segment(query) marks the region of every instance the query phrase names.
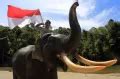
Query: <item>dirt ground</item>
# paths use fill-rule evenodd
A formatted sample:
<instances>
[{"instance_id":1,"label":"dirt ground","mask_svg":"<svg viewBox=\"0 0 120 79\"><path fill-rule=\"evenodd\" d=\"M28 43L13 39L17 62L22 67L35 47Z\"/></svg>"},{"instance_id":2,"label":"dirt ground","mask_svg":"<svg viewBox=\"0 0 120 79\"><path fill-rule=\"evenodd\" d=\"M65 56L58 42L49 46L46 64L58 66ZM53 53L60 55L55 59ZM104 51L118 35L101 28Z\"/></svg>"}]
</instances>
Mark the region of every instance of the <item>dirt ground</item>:
<instances>
[{"instance_id":1,"label":"dirt ground","mask_svg":"<svg viewBox=\"0 0 120 79\"><path fill-rule=\"evenodd\" d=\"M85 74L79 73L65 72L58 72L58 78L61 79L120 79L120 73L111 73L107 74L109 73L105 74ZM5 70L0 69L0 79L13 79L12 75L12 71L9 69L3 69Z\"/></svg>"}]
</instances>

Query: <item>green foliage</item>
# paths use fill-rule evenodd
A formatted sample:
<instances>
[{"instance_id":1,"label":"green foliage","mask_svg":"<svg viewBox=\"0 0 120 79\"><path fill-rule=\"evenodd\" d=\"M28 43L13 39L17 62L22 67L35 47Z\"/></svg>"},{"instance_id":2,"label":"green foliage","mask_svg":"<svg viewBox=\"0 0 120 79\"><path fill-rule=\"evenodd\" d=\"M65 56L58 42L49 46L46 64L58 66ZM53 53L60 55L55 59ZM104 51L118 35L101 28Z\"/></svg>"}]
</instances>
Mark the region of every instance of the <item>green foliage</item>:
<instances>
[{"instance_id":1,"label":"green foliage","mask_svg":"<svg viewBox=\"0 0 120 79\"><path fill-rule=\"evenodd\" d=\"M109 34L109 38L110 48L111 50L118 59L120 60L120 49L119 51L120 47L120 22L115 21L111 19L111 21L110 19L108 23L105 27L108 29ZM120 61L119 60L119 62L120 62Z\"/></svg>"},{"instance_id":2,"label":"green foliage","mask_svg":"<svg viewBox=\"0 0 120 79\"><path fill-rule=\"evenodd\" d=\"M53 32L56 33L67 35L71 34L70 33L70 29L68 28L59 27L59 28L54 30Z\"/></svg>"},{"instance_id":3,"label":"green foliage","mask_svg":"<svg viewBox=\"0 0 120 79\"><path fill-rule=\"evenodd\" d=\"M115 22L112 20L111 19L105 27L94 28L96 27L91 28L89 31L82 30L84 31L82 33L81 44L79 48L79 53L84 56L88 58L88 59L97 60L108 60L113 58L113 54L117 54L115 55L120 57L120 53L119 53L120 51L117 50L120 49L120 41L119 43L120 39L120 22Z\"/></svg>"},{"instance_id":4,"label":"green foliage","mask_svg":"<svg viewBox=\"0 0 120 79\"><path fill-rule=\"evenodd\" d=\"M90 31L83 30L82 33L79 47L77 49L78 52L83 56L89 59L101 61L102 60L107 60L112 59L114 55L120 58L120 40L120 22L117 22L111 19L105 27L101 27L97 28L94 27L89 30ZM16 27L12 29L8 28L9 27L0 26L0 38L7 38L7 41L5 42L1 42L1 45L5 44L5 49L7 50L6 52L8 56L12 57L15 52L19 49L26 46L31 44L34 45L34 44L39 45L39 42L36 40L40 39L41 35L42 28L37 28L37 29L34 27L29 27L29 25L26 25L26 26L22 28ZM59 28L52 31L50 32L57 33L63 34L69 36L70 34L70 29L68 28L59 27ZM73 57L71 56L69 55L69 57Z\"/></svg>"},{"instance_id":5,"label":"green foliage","mask_svg":"<svg viewBox=\"0 0 120 79\"><path fill-rule=\"evenodd\" d=\"M8 56L12 58L12 57L17 50L28 45L34 45L35 44L37 39L40 38L40 31L36 31L34 28L26 26L23 28L19 28L17 25L15 28L11 29L1 26L2 29L0 29L0 38L5 38L6 37L8 41L7 41L5 42L1 42L0 45L1 43L2 47L0 47L0 49L3 49L3 45L7 44L5 43L7 42L8 44L9 49L4 47L4 50L8 50L4 53L7 53L7 58Z\"/></svg>"}]
</instances>

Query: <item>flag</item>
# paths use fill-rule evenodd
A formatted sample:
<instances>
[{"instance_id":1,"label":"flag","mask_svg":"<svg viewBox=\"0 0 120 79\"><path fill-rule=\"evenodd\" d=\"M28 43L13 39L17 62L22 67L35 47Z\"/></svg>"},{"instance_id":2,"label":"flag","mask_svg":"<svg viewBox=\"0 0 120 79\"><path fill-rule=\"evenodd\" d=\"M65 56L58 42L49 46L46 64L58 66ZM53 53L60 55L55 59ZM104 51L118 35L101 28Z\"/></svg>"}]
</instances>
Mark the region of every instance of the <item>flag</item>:
<instances>
[{"instance_id":1,"label":"flag","mask_svg":"<svg viewBox=\"0 0 120 79\"><path fill-rule=\"evenodd\" d=\"M8 5L8 10L7 14L8 18L8 25L12 28L16 27L14 26L18 26L18 25L23 23L24 26L26 22L27 24L30 23L43 23L41 14L39 10L40 9L32 10L23 9L10 5Z\"/></svg>"}]
</instances>

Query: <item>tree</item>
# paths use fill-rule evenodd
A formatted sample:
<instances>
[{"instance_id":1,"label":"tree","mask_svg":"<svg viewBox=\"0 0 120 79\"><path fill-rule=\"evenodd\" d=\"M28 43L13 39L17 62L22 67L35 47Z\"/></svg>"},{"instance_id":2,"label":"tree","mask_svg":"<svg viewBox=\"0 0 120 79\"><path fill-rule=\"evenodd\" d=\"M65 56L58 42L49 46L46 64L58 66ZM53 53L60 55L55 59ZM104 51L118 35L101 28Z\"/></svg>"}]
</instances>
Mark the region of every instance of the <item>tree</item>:
<instances>
[{"instance_id":1,"label":"tree","mask_svg":"<svg viewBox=\"0 0 120 79\"><path fill-rule=\"evenodd\" d=\"M111 49L111 50L114 54L117 58L118 57L119 60L120 58L119 59L120 55L120 52L119 54L120 50L119 51L120 47L120 22L115 21L111 19L112 20L109 20L108 24L106 26L107 30L108 28L109 36L109 41Z\"/></svg>"}]
</instances>

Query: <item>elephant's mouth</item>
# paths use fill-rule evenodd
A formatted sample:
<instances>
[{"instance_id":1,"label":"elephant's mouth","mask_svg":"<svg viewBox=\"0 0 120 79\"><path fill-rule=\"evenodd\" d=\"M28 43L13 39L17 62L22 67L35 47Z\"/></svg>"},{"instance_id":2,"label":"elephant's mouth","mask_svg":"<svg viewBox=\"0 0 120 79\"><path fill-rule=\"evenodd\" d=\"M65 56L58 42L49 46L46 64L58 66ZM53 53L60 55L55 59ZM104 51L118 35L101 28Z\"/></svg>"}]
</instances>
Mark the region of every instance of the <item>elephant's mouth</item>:
<instances>
[{"instance_id":1,"label":"elephant's mouth","mask_svg":"<svg viewBox=\"0 0 120 79\"><path fill-rule=\"evenodd\" d=\"M76 64L75 64L69 59L65 53L61 53L61 55L57 57L60 59L68 66L68 68L75 72L84 73L89 73L98 71L103 70L103 69L116 63L118 61L116 59L108 61L102 62L98 62L89 60L82 57L83 58L79 60L82 61L80 62L87 64L85 65L90 65L88 66L83 66ZM77 55L80 56L76 58L78 58L82 56ZM90 64L87 63L92 63ZM86 60L86 61L85 62L85 60ZM96 65L96 63L97 63L97 64Z\"/></svg>"}]
</instances>

